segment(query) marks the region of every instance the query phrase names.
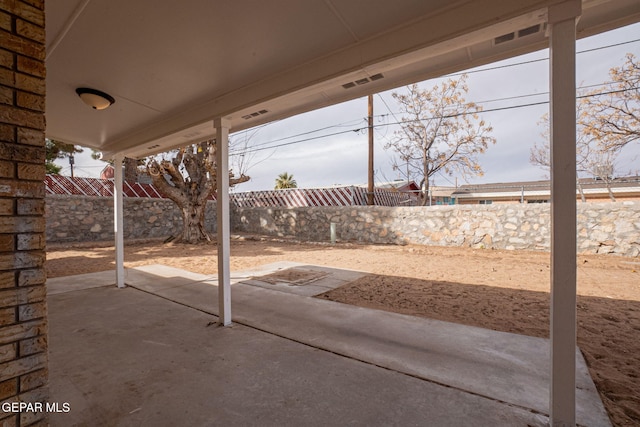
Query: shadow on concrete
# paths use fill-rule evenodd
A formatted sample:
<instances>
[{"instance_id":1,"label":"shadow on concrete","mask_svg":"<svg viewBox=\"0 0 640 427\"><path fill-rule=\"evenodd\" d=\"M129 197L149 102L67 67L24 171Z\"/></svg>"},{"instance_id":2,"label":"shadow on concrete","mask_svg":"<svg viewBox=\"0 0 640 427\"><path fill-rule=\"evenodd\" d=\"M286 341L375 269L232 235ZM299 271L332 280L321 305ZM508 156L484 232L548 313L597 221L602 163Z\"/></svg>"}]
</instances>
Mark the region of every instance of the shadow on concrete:
<instances>
[{"instance_id":1,"label":"shadow on concrete","mask_svg":"<svg viewBox=\"0 0 640 427\"><path fill-rule=\"evenodd\" d=\"M541 339L346 305L244 283L232 285L234 327L217 328L217 286L212 278L158 265L127 270L128 288L118 289L83 276L80 280L97 288L55 292L49 296L51 401L70 403L70 413L52 415L51 425L404 425L510 425L546 425L548 341ZM610 425L579 351L578 420L581 425ZM62 289L73 281L73 277L54 279L51 289ZM249 277L259 280L255 271L235 275L241 281ZM256 273L268 274L269 268Z\"/></svg>"}]
</instances>

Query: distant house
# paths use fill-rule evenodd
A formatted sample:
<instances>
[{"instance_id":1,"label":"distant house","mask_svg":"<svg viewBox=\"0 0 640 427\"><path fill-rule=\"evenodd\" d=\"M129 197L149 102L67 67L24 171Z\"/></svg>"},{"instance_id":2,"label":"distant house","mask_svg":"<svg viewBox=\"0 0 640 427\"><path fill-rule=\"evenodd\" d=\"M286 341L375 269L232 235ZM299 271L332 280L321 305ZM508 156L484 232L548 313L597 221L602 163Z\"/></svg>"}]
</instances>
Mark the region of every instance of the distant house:
<instances>
[{"instance_id":1,"label":"distant house","mask_svg":"<svg viewBox=\"0 0 640 427\"><path fill-rule=\"evenodd\" d=\"M524 203L548 203L550 199L550 181L546 180L536 181L481 184L463 185L457 188L452 194L458 204ZM579 186L576 184L576 199L581 200L580 186L587 202L610 202L609 191L606 185L602 180L591 178L579 179ZM614 178L610 184L610 189L617 201L634 200L640 200L640 176Z\"/></svg>"},{"instance_id":2,"label":"distant house","mask_svg":"<svg viewBox=\"0 0 640 427\"><path fill-rule=\"evenodd\" d=\"M414 181L396 180L395 181L391 181L379 183L376 184L375 188L377 189L396 192L405 193L410 197L405 204L409 206L418 204L419 194L420 187Z\"/></svg>"},{"instance_id":3,"label":"distant house","mask_svg":"<svg viewBox=\"0 0 640 427\"><path fill-rule=\"evenodd\" d=\"M406 205L420 205L420 186L413 181L396 180L396 181L385 182L376 184L377 189L393 191L409 194L410 200ZM455 187L432 186L430 190L430 200L427 200L426 205L448 205L455 204L455 199L452 198L452 194L455 190Z\"/></svg>"}]
</instances>

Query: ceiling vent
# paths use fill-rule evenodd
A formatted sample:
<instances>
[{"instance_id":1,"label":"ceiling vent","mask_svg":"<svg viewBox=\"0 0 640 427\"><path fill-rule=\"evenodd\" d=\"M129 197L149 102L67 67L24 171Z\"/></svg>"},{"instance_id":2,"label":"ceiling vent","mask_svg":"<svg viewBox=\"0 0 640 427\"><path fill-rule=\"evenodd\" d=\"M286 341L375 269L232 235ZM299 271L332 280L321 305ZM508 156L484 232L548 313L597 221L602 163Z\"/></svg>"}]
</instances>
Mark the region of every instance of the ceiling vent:
<instances>
[{"instance_id":1,"label":"ceiling vent","mask_svg":"<svg viewBox=\"0 0 640 427\"><path fill-rule=\"evenodd\" d=\"M242 116L243 119L248 120L261 115L265 114L269 112L269 111L264 109Z\"/></svg>"},{"instance_id":2,"label":"ceiling vent","mask_svg":"<svg viewBox=\"0 0 640 427\"><path fill-rule=\"evenodd\" d=\"M149 150L152 150L160 147L160 145L158 144L153 145L146 148Z\"/></svg>"},{"instance_id":3,"label":"ceiling vent","mask_svg":"<svg viewBox=\"0 0 640 427\"><path fill-rule=\"evenodd\" d=\"M494 45L497 45L516 40L520 38L528 36L539 33L544 28L544 24L537 24L532 26L510 33L494 38Z\"/></svg>"},{"instance_id":4,"label":"ceiling vent","mask_svg":"<svg viewBox=\"0 0 640 427\"><path fill-rule=\"evenodd\" d=\"M349 89L354 87L357 86L366 84L370 82L382 79L385 76L381 73L378 73L367 78L367 77L359 79L355 81L346 83L341 86L345 89Z\"/></svg>"}]
</instances>

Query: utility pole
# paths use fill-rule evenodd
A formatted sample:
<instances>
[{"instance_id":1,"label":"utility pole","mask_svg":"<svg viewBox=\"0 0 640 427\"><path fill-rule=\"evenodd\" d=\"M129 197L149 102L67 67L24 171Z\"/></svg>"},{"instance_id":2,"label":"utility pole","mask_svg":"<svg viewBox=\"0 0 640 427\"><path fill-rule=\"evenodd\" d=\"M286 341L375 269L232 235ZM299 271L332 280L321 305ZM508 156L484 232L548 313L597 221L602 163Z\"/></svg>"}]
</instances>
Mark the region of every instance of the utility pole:
<instances>
[{"instance_id":1,"label":"utility pole","mask_svg":"<svg viewBox=\"0 0 640 427\"><path fill-rule=\"evenodd\" d=\"M368 205L374 205L374 145L373 122L373 95L368 95L368 133L369 143L368 166L368 179L367 202Z\"/></svg>"}]
</instances>

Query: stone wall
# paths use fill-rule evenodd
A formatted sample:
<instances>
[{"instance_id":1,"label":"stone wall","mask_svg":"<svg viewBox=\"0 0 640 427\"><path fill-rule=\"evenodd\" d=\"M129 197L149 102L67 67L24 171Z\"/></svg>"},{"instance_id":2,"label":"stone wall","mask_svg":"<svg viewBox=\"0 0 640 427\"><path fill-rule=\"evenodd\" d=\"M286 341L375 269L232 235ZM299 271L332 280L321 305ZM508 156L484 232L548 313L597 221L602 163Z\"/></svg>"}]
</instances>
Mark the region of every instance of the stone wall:
<instances>
[{"instance_id":1,"label":"stone wall","mask_svg":"<svg viewBox=\"0 0 640 427\"><path fill-rule=\"evenodd\" d=\"M108 241L114 239L113 214L113 199L105 197L68 196L58 195L48 195L46 199L46 216L47 220L46 237L48 243L82 242L91 241ZM181 212L171 200L152 198L128 198L124 199L124 226L123 230L125 239L141 239L166 238L180 232L182 225L182 219ZM214 233L216 229L215 218L215 202L209 202L205 224L206 228Z\"/></svg>"},{"instance_id":2,"label":"stone wall","mask_svg":"<svg viewBox=\"0 0 640 427\"><path fill-rule=\"evenodd\" d=\"M337 240L387 244L413 244L505 249L550 250L550 206L546 204L514 204L414 207L382 207L376 206L280 208L231 208L231 231L292 237L304 241L330 241L330 224L335 222ZM640 202L620 202L616 203L578 203L578 251L584 253L612 253L634 257L640 255ZM47 242L52 243L113 240L113 202L112 198L49 195L46 202ZM172 201L163 199L124 198L124 239L165 238L180 231L182 224L181 214ZM208 230L215 232L215 203L209 202L206 224Z\"/></svg>"},{"instance_id":3,"label":"stone wall","mask_svg":"<svg viewBox=\"0 0 640 427\"><path fill-rule=\"evenodd\" d=\"M550 250L550 206L546 204L501 204L497 205L468 205L423 207L326 207L304 208L234 208L232 215L232 229L236 231L294 237L301 240L326 241L330 240L330 224L335 222L337 240L389 244L415 244L449 246L466 246L478 248ZM618 203L578 204L578 251L585 253L612 253L634 257L640 255L640 202L624 202Z\"/></svg>"},{"instance_id":4,"label":"stone wall","mask_svg":"<svg viewBox=\"0 0 640 427\"><path fill-rule=\"evenodd\" d=\"M44 179L45 141L45 27L44 0L0 1L0 402L7 403L17 402L42 403L47 400L47 313L44 263L45 259ZM46 414L39 412L22 412L0 411L0 426L46 425Z\"/></svg>"}]
</instances>

